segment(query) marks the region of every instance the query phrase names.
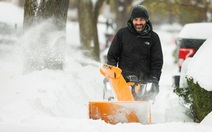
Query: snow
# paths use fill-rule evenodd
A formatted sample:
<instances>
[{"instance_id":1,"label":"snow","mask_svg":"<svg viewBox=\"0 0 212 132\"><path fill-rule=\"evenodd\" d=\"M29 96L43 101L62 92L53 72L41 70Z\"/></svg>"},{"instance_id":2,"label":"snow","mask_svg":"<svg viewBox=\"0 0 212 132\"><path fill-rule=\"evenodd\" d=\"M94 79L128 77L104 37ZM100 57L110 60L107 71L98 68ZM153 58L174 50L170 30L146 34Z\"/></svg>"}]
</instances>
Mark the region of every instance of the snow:
<instances>
[{"instance_id":1,"label":"snow","mask_svg":"<svg viewBox=\"0 0 212 132\"><path fill-rule=\"evenodd\" d=\"M211 37L212 31L212 23L208 23L210 22L206 23L190 23L185 25L179 34L179 36L177 37L182 38L187 38L202 39L206 39L210 37Z\"/></svg>"},{"instance_id":2,"label":"snow","mask_svg":"<svg viewBox=\"0 0 212 132\"><path fill-rule=\"evenodd\" d=\"M9 24L15 25L16 24L18 25L22 23L23 22L23 18L24 14L23 9L20 8L12 4L5 2L1 2L0 0L0 22L5 22Z\"/></svg>"},{"instance_id":3,"label":"snow","mask_svg":"<svg viewBox=\"0 0 212 132\"><path fill-rule=\"evenodd\" d=\"M212 116L212 112L211 112L202 120L201 124L206 124L204 125L212 126L212 121L211 123Z\"/></svg>"},{"instance_id":4,"label":"snow","mask_svg":"<svg viewBox=\"0 0 212 132\"><path fill-rule=\"evenodd\" d=\"M119 131L126 132L132 131L137 132L143 131L144 132L180 132L208 132L212 131L212 118L211 113L200 123L195 123L186 115L187 110L180 104L180 101L177 95L173 93L173 89L171 85L172 81L172 74L174 74L176 68L172 55L175 46L172 41L173 37L171 33L159 30L157 31L161 39L164 56L164 64L160 84L160 92L156 98L155 102L152 106L152 120L153 124L147 125L136 123L121 123L114 125L108 124L101 120L96 120L88 119L88 102L94 100L102 100L103 78L99 71L102 63L96 62L84 56L82 51L79 50L80 41L79 40L79 31L78 24L70 21L67 26L67 33L68 37L65 55L65 63L64 70L55 70L45 69L40 71L36 71L26 74L22 74L23 70L23 57L22 50L27 47L22 47L24 42L30 40L22 39L17 44L13 45L1 44L0 47L0 125L0 132L66 132L70 131L85 132L109 132L115 132ZM99 25L98 27L100 31L104 31L105 27ZM58 36L52 36L52 38L56 38Z\"/></svg>"},{"instance_id":5,"label":"snow","mask_svg":"<svg viewBox=\"0 0 212 132\"><path fill-rule=\"evenodd\" d=\"M211 53L212 45L212 35L211 33L211 38L207 39L197 52L193 58L189 61L187 70L186 74L189 78L193 78L194 80L194 82L198 82L200 86L207 90L208 91L212 91L212 80L211 82L212 74L212 68L211 70L212 64L212 60L207 57L212 56L212 51Z\"/></svg>"}]
</instances>

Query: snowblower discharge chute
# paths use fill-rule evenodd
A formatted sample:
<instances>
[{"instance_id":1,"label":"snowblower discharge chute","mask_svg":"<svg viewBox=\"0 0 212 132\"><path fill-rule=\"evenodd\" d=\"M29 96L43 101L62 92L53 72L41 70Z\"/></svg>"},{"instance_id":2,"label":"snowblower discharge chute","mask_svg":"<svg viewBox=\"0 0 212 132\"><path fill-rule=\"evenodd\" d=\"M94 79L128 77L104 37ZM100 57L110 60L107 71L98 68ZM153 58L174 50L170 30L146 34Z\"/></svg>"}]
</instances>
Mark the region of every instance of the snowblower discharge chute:
<instances>
[{"instance_id":1,"label":"snowblower discharge chute","mask_svg":"<svg viewBox=\"0 0 212 132\"><path fill-rule=\"evenodd\" d=\"M151 105L150 101L135 101L133 94L130 88L131 83L127 83L123 77L121 73L123 71L119 68L114 66L104 64L102 68L100 68L100 70L101 74L105 76L107 78L112 89L113 97L114 95L114 100L112 101L93 101L89 102L89 118L95 120L100 119L105 121L106 122L111 124L124 123L136 122L144 124L150 124L151 122Z\"/></svg>"}]
</instances>

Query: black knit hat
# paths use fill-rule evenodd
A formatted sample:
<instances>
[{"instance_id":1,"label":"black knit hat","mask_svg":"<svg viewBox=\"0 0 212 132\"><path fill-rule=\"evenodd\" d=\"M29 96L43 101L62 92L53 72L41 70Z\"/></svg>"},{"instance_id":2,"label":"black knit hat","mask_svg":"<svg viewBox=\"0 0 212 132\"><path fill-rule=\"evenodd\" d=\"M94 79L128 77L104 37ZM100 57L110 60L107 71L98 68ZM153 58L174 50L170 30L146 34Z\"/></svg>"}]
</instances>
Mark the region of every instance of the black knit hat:
<instances>
[{"instance_id":1,"label":"black knit hat","mask_svg":"<svg viewBox=\"0 0 212 132\"><path fill-rule=\"evenodd\" d=\"M144 18L147 22L149 19L149 17L147 9L142 5L136 5L138 6L134 7L131 13L131 18L132 20L136 18Z\"/></svg>"}]
</instances>

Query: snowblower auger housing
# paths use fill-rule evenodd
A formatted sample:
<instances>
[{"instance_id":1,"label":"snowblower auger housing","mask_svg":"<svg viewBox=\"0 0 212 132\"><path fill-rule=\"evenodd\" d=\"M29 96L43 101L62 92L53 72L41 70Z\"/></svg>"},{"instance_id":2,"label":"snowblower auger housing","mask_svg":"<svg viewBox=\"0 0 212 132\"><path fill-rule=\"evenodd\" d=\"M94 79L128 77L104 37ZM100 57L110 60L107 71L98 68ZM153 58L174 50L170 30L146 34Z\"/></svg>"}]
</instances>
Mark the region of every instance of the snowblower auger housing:
<instances>
[{"instance_id":1,"label":"snowblower auger housing","mask_svg":"<svg viewBox=\"0 0 212 132\"><path fill-rule=\"evenodd\" d=\"M105 64L100 69L100 73L106 77L109 81L110 86L112 87L113 95L115 99L115 101L93 101L89 102L89 118L97 120L98 119L104 120L106 122L111 124L124 123L136 122L144 124L150 124L151 122L151 109L150 104L152 104L148 101L135 101L134 97L133 96L128 83L126 82L121 73L122 71L120 68L113 66Z\"/></svg>"}]
</instances>

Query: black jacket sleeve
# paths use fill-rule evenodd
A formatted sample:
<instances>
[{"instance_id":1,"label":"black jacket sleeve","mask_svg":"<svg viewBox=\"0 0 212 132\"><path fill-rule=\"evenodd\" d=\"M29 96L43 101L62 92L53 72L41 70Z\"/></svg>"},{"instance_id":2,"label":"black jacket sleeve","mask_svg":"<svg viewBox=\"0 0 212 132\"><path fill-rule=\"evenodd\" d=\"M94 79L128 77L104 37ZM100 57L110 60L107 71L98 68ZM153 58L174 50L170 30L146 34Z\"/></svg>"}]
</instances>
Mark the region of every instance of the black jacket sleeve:
<instances>
[{"instance_id":1,"label":"black jacket sleeve","mask_svg":"<svg viewBox=\"0 0 212 132\"><path fill-rule=\"evenodd\" d=\"M115 66L117 66L117 65L121 52L122 39L121 38L121 30L119 30L115 36L110 46L107 56L107 64Z\"/></svg>"},{"instance_id":2,"label":"black jacket sleeve","mask_svg":"<svg viewBox=\"0 0 212 132\"><path fill-rule=\"evenodd\" d=\"M159 37L156 33L153 33L154 37L151 37L155 39L153 39L153 43L151 49L151 60L150 75L151 77L155 77L159 80L160 80L162 65L163 67L163 56L161 44Z\"/></svg>"}]
</instances>

